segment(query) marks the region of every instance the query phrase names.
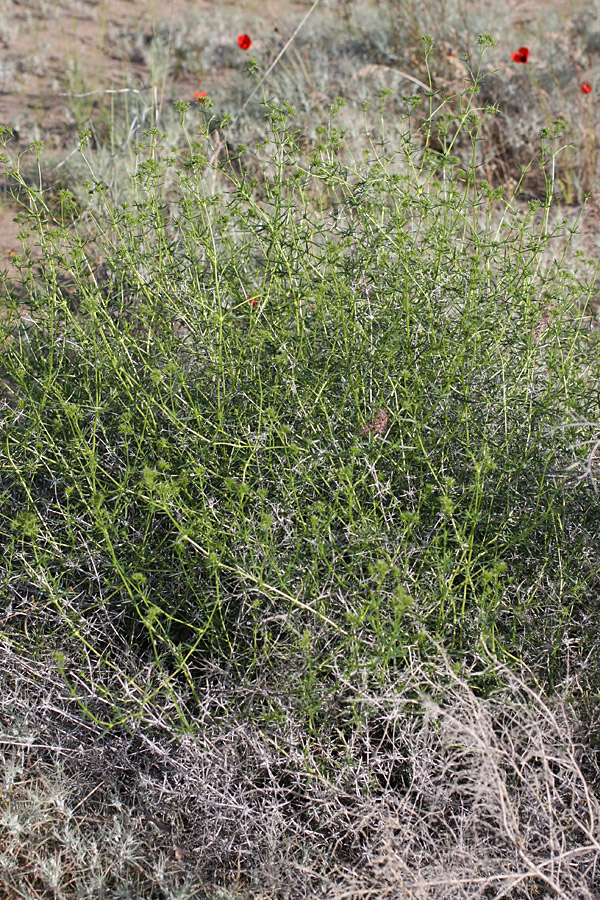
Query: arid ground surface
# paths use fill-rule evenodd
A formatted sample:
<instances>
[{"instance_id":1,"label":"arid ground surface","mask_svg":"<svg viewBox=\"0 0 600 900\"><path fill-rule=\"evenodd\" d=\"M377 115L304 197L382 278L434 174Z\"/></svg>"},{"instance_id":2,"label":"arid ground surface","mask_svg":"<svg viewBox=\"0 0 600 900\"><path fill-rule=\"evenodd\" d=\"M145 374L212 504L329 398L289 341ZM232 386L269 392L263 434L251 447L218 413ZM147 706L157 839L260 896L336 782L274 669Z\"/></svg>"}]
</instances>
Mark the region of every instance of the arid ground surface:
<instances>
[{"instance_id":1,"label":"arid ground surface","mask_svg":"<svg viewBox=\"0 0 600 900\"><path fill-rule=\"evenodd\" d=\"M57 167L77 145L79 130L87 125L97 104L92 93L85 99L74 95L136 87L141 90L155 88L159 105L177 99L193 100L194 92L226 83L232 74L228 63L227 40L235 47L235 35L249 31L253 34L253 53L260 57L262 43L275 32L288 37L313 5L309 0L265 0L261 2L217 3L207 0L13 0L7 0L0 15L0 123L13 129L12 152L23 151L32 140L44 141L44 164L47 182L56 177ZM558 0L545 2L510 0L503 12L511 18L516 44L542 29L552 10L553 22L568 28L576 14L584 14L592 32L595 24L588 4ZM0 265L10 268L10 251L16 249L19 226L13 221L15 210L4 182L0 196ZM214 20L214 41L224 64L204 69L201 48L195 53L176 39L178 34L206 33L206 22ZM465 4L465 18L470 10L477 12L477 24L496 37L497 9L489 2ZM324 15L331 17L345 5L341 0L323 0L311 14L312 24ZM158 37L167 48L159 59ZM228 36L220 24L224 19L229 24ZM418 3L410 7L418 19Z\"/></svg>"}]
</instances>

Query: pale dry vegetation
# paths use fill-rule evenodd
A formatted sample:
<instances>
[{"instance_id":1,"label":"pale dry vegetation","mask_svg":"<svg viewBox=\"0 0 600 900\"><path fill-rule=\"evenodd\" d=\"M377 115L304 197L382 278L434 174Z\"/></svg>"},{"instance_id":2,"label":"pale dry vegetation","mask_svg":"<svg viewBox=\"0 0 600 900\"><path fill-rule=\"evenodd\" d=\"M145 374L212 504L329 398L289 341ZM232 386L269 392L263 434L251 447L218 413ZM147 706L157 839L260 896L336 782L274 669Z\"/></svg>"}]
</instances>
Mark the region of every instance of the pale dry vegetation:
<instances>
[{"instance_id":1,"label":"pale dry vegetation","mask_svg":"<svg viewBox=\"0 0 600 900\"><path fill-rule=\"evenodd\" d=\"M600 818L598 759L588 735L599 722L578 723L564 695L545 699L526 675L498 666L458 671L441 652L429 659L412 652L400 686L389 681L377 692L340 680L326 710L333 724L318 736L307 736L305 719L295 708L294 689L285 673L262 674L242 687L231 673L211 666L199 676L204 687L201 705L186 705L183 693L176 698L195 723L194 734L175 739L169 720L174 711L162 693L144 705L133 734L115 727L108 737L100 726L83 718L52 661L36 664L5 648L3 681L2 896L111 897L222 897L215 885L228 883L227 897L434 898L542 897L597 898ZM100 686L125 704L132 691L125 675L95 670L96 692L79 688L85 703L101 709ZM148 686L161 683L150 666L138 673ZM492 679L496 687L485 697L480 688Z\"/></svg>"}]
</instances>

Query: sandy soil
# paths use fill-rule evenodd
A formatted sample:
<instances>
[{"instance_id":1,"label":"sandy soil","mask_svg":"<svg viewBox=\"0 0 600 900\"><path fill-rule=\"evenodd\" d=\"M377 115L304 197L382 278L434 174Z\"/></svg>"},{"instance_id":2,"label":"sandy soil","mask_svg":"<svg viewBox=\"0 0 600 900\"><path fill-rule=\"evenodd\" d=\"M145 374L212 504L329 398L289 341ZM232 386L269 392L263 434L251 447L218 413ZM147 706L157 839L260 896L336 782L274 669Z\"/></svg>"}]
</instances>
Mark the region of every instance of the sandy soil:
<instances>
[{"instance_id":1,"label":"sandy soil","mask_svg":"<svg viewBox=\"0 0 600 900\"><path fill-rule=\"evenodd\" d=\"M138 45L148 48L155 32L168 33L200 13L210 17L228 10L239 33L265 34L267 29L280 28L285 35L294 29L313 4L308 0L264 0L242 3L201 0L4 0L0 14L0 123L15 131L9 146L13 155L24 150L32 140L43 140L46 164L50 169L64 159L76 142L82 123L76 121L67 93L77 93L79 85L87 90L120 89L133 82L139 89L154 86L147 53L141 52ZM13 221L18 208L10 199L7 182L0 182L0 268L14 274L10 253L20 247L16 237L21 227ZM159 99L177 97L191 100L198 87L198 76L175 58L171 60L169 78L160 78L156 86ZM228 72L216 70L202 77L203 88L226 76ZM260 52L260 40L254 37L254 45Z\"/></svg>"}]
</instances>

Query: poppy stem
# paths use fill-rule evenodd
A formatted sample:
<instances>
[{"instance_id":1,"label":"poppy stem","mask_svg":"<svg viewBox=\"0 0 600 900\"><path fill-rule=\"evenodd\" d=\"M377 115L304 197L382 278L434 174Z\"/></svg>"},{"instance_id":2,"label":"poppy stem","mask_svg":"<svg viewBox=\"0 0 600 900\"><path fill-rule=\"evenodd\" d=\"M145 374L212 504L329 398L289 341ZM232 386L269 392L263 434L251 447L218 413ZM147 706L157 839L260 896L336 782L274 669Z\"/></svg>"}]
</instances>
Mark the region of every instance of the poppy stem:
<instances>
[{"instance_id":1,"label":"poppy stem","mask_svg":"<svg viewBox=\"0 0 600 900\"><path fill-rule=\"evenodd\" d=\"M306 21L319 4L320 0L316 0L313 4L283 47L280 52L271 64L259 82L250 94L243 105L235 116L231 119L231 124L235 123L254 95L259 88L288 48ZM214 163L219 152L217 150L213 155L210 162L211 167Z\"/></svg>"}]
</instances>

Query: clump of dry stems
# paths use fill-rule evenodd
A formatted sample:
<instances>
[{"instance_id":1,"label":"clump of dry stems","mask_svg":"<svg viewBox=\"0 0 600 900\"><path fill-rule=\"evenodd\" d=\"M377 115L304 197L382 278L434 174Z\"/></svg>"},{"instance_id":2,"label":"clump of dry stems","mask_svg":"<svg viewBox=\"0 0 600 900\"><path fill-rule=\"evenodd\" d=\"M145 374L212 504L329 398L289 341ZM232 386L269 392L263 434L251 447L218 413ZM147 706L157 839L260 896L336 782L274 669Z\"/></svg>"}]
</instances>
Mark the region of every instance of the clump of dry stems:
<instances>
[{"instance_id":1,"label":"clump of dry stems","mask_svg":"<svg viewBox=\"0 0 600 900\"><path fill-rule=\"evenodd\" d=\"M273 702L274 686L265 673L242 687L224 670L206 668L202 705L193 709L182 690L176 701L194 719L194 735L177 735L170 722L172 700L146 702L141 720L108 733L81 713L50 660L33 663L4 644L2 648L0 898L117 898L281 897L376 898L428 900L555 897L594 900L600 889L600 772L591 742L597 722L584 731L565 699L544 700L522 677L496 666L493 675L503 687L484 697L472 685L485 682L486 671L457 672L441 652L436 659L413 656L406 671L378 691L339 680L330 711L341 724L354 714L354 726L318 738L310 734L285 690L278 692L278 716L269 724L247 715ZM127 699L133 658L120 674L96 669L96 689L88 689L88 708L103 709L102 689ZM144 684L153 686L157 671L150 666L142 672Z\"/></svg>"}]
</instances>

